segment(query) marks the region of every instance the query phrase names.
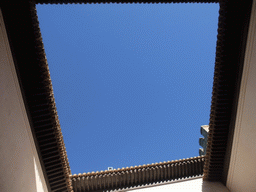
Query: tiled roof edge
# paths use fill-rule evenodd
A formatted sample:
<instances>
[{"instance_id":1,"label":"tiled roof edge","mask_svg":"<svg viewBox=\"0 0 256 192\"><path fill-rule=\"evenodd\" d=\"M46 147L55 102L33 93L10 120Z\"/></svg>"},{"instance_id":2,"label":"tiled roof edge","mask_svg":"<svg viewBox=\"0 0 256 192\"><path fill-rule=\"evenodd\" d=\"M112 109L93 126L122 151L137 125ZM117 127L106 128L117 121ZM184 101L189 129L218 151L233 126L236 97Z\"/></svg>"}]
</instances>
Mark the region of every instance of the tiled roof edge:
<instances>
[{"instance_id":1,"label":"tiled roof edge","mask_svg":"<svg viewBox=\"0 0 256 192\"><path fill-rule=\"evenodd\" d=\"M74 191L78 191L82 192L89 191L104 190L123 189L127 187L131 187L138 186L145 184L150 184L158 182L177 180L199 176L203 175L204 156L195 157L179 160L157 163L145 165L130 167L119 169L113 170L109 170L98 172L94 172L75 175L70 175L73 185Z\"/></svg>"},{"instance_id":2,"label":"tiled roof edge","mask_svg":"<svg viewBox=\"0 0 256 192\"><path fill-rule=\"evenodd\" d=\"M226 162L230 155L229 150L230 144L232 141L232 132L234 128L234 123L236 114L236 110L240 86L241 77L243 68L245 46L247 37L251 6L251 0L246 1L240 0L231 1L225 0L221 0L220 4L217 41L214 77L212 96L208 139L204 170L204 180L215 181L222 181L225 185L225 178L227 174L229 162Z\"/></svg>"},{"instance_id":3,"label":"tiled roof edge","mask_svg":"<svg viewBox=\"0 0 256 192\"><path fill-rule=\"evenodd\" d=\"M63 166L63 169L66 176L66 183L69 189L69 191L72 191L72 185L69 176L71 172L67 156L67 154L63 138L63 134L62 133L57 112L55 100L53 92L52 84L50 76L49 68L46 57L43 57L45 58L40 60L40 64L45 68L45 71L47 71L47 75L45 75L45 79L44 80L48 86L44 88L48 88L47 92L49 96L51 102L49 104L54 115L53 114L54 122L55 126L54 127L55 136L57 140L58 149ZM34 3L31 3L31 16L33 20L33 24L35 34L38 38L36 39L37 43L36 50L37 48L37 53L38 53L45 56L45 52L41 34L39 26L39 23L36 8Z\"/></svg>"},{"instance_id":4,"label":"tiled roof edge","mask_svg":"<svg viewBox=\"0 0 256 192\"><path fill-rule=\"evenodd\" d=\"M169 161L165 162L167 161L157 163L147 164L142 165L134 166L119 168L111 170L110 170L91 172L80 174L82 173L70 175L71 178L75 178L85 176L93 176L102 174L115 173L124 171L128 171L138 169L153 167L166 165L171 164L179 163L181 162L185 162L193 160L203 159L204 161L204 156L196 156L198 157L194 157L183 159Z\"/></svg>"},{"instance_id":5,"label":"tiled roof edge","mask_svg":"<svg viewBox=\"0 0 256 192\"><path fill-rule=\"evenodd\" d=\"M134 3L140 3L138 4L145 3L143 4L150 3L154 3L152 4L159 3L217 3L220 1L218 0L169 0L171 1L165 0L155 0L157 1L151 0L134 0L136 1L128 0L113 0L107 1L103 0L36 0L36 3L43 4L80 4L84 3L93 4L100 4L119 3L123 4Z\"/></svg>"}]
</instances>

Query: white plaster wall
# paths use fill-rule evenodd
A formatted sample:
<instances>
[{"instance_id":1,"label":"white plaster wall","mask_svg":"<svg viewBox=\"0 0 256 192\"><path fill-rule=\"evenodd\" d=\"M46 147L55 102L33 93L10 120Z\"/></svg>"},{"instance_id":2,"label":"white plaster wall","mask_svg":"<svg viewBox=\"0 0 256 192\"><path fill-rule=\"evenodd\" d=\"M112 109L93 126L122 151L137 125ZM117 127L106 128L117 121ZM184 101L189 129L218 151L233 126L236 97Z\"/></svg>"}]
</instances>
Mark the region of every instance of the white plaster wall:
<instances>
[{"instance_id":1,"label":"white plaster wall","mask_svg":"<svg viewBox=\"0 0 256 192\"><path fill-rule=\"evenodd\" d=\"M0 192L48 192L41 168L33 139L25 109L20 90L12 58L1 11L0 9Z\"/></svg>"},{"instance_id":2,"label":"white plaster wall","mask_svg":"<svg viewBox=\"0 0 256 192\"><path fill-rule=\"evenodd\" d=\"M203 181L201 176L198 178L197 178L182 180L170 182L159 184L154 184L150 186L140 187L133 189L126 190L124 191L138 192L142 192L159 191L163 192L167 191L178 192L221 192L227 192L229 191L222 183L218 182L211 182Z\"/></svg>"},{"instance_id":3,"label":"white plaster wall","mask_svg":"<svg viewBox=\"0 0 256 192\"><path fill-rule=\"evenodd\" d=\"M256 125L256 1L254 0L253 5L246 48L246 51L244 67L241 85L240 95L238 103L238 108L233 141L232 149L231 154L230 165L227 180L227 187L233 192L238 192L242 191L251 192L256 192Z\"/></svg>"}]
</instances>

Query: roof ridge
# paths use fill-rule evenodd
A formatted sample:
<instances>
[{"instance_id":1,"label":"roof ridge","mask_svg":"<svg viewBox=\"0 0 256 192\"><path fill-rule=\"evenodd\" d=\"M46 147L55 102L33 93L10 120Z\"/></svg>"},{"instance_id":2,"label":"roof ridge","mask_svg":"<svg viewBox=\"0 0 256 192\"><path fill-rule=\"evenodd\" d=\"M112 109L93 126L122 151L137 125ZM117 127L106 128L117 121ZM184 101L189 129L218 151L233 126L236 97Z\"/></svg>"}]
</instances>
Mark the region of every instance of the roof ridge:
<instances>
[{"instance_id":1,"label":"roof ridge","mask_svg":"<svg viewBox=\"0 0 256 192\"><path fill-rule=\"evenodd\" d=\"M124 167L111 170L107 170L103 171L104 170L98 171L94 171L85 173L71 174L70 176L71 180L73 178L83 177L99 175L112 173L116 173L126 171L134 170L138 169L149 168L166 165L178 163L182 163L190 161L197 160L199 159L204 161L204 156L195 156L195 157L179 159L176 160L159 162L160 163L145 164L137 166Z\"/></svg>"}]
</instances>

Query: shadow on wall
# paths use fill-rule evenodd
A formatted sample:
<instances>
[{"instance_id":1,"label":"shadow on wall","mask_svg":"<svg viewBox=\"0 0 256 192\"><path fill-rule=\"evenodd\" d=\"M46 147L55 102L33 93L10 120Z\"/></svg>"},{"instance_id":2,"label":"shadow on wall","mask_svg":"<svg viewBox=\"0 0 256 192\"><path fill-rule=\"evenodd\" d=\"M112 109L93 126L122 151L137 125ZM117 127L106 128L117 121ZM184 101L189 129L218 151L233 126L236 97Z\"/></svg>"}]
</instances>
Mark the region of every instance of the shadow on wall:
<instances>
[{"instance_id":1,"label":"shadow on wall","mask_svg":"<svg viewBox=\"0 0 256 192\"><path fill-rule=\"evenodd\" d=\"M203 181L202 186L202 192L229 192L229 191L221 182L217 182Z\"/></svg>"},{"instance_id":2,"label":"shadow on wall","mask_svg":"<svg viewBox=\"0 0 256 192\"><path fill-rule=\"evenodd\" d=\"M218 192L229 192L229 190L220 182L215 182L203 181L202 177L194 177L190 178L178 180L167 182L150 185L136 187L128 189L122 190L124 191L137 192L150 192L150 191L154 192L156 191L167 192L171 191L172 192Z\"/></svg>"}]
</instances>

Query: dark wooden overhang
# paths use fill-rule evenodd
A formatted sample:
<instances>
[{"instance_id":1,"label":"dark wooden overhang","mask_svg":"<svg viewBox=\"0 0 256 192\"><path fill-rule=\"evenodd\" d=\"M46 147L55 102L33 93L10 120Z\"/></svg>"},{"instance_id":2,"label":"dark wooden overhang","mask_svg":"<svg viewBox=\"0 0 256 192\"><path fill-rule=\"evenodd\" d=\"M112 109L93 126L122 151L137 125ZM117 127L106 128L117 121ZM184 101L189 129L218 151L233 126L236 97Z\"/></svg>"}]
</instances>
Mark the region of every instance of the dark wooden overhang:
<instances>
[{"instance_id":1,"label":"dark wooden overhang","mask_svg":"<svg viewBox=\"0 0 256 192\"><path fill-rule=\"evenodd\" d=\"M48 190L53 192L58 191L64 192L67 191L71 191L71 182L69 176L71 173L67 157L63 139L60 127L55 104L50 76L48 65L46 59L39 27L34 3L26 1L9 1L0 3L4 21L6 26L7 33L10 44L13 57L20 84L25 105L35 142Z\"/></svg>"},{"instance_id":2,"label":"dark wooden overhang","mask_svg":"<svg viewBox=\"0 0 256 192\"><path fill-rule=\"evenodd\" d=\"M222 181L225 185L228 171L233 137L234 127L236 118L238 98L239 96L241 79L244 62L245 48L247 40L248 29L250 17L252 2L251 0L246 1L240 0L226 0L220 2L217 43L216 52L214 77L211 106L208 142L205 160L204 175L204 180L217 181Z\"/></svg>"},{"instance_id":3,"label":"dark wooden overhang","mask_svg":"<svg viewBox=\"0 0 256 192\"><path fill-rule=\"evenodd\" d=\"M108 171L94 172L75 175L71 177L72 181L72 185L75 192L103 191L111 191L121 189L130 189L136 187L154 185L154 184L172 181L183 180L189 178L195 178L199 176L202 176L203 172L204 160L204 156L200 156L192 158L185 159L151 164L139 166L131 167Z\"/></svg>"},{"instance_id":4,"label":"dark wooden overhang","mask_svg":"<svg viewBox=\"0 0 256 192\"><path fill-rule=\"evenodd\" d=\"M150 0L129 0L35 0L36 3L45 4L63 4L80 3L78 4L87 3L89 4L94 3L217 3L220 1L218 0L156 0L158 1Z\"/></svg>"},{"instance_id":5,"label":"dark wooden overhang","mask_svg":"<svg viewBox=\"0 0 256 192\"><path fill-rule=\"evenodd\" d=\"M252 0L245 1L241 0L234 0L230 1L226 0L214 1L206 0L188 1L190 0L170 1L98 1L91 0L85 1L73 0L39 0L31 1L25 0L18 2L9 0L8 2L0 2L11 48L19 79L26 108L42 166L50 191L67 191L71 190L71 181L69 177L71 173L57 114L48 65L46 59L36 13L35 6L36 3L49 3L53 4L60 3L131 3L199 3L215 3L219 2L220 6L216 55L213 90L212 98L208 144L204 170L204 179L209 180L222 181L225 183L227 173L232 142L238 97L243 66L244 57Z\"/></svg>"}]
</instances>

